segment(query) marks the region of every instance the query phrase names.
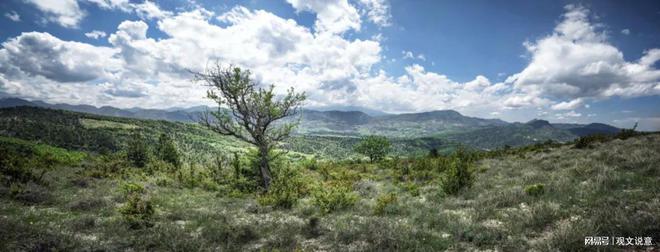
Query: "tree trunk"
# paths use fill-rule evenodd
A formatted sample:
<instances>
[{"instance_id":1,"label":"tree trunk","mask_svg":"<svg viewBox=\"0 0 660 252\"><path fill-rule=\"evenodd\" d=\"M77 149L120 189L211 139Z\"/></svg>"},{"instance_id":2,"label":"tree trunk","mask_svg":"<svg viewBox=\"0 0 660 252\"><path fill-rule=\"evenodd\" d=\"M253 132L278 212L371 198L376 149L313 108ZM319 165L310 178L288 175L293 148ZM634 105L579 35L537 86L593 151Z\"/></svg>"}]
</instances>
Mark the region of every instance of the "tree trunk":
<instances>
[{"instance_id":1,"label":"tree trunk","mask_svg":"<svg viewBox=\"0 0 660 252\"><path fill-rule=\"evenodd\" d=\"M264 190L268 192L271 180L270 166L269 168L269 165L268 148L260 147L259 146L260 156L260 165L259 167L263 182Z\"/></svg>"}]
</instances>

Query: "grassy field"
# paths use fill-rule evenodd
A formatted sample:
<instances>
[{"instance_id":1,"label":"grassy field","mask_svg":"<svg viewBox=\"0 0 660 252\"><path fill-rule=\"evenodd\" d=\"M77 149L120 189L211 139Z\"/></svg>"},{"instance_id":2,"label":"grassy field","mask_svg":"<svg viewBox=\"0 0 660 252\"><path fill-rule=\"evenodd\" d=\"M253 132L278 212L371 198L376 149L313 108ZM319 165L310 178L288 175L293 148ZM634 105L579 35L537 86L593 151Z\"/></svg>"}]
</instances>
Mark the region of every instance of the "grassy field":
<instances>
[{"instance_id":1,"label":"grassy field","mask_svg":"<svg viewBox=\"0 0 660 252\"><path fill-rule=\"evenodd\" d=\"M451 158L390 159L374 164L344 161L283 161L279 163L271 193L264 195L251 189L249 159L229 160L215 167L187 163L177 171L156 161L141 169L132 167L116 155L88 155L11 138L1 138L3 146L22 146L5 150L27 149L23 156L36 160L43 156L69 157L49 164L50 169L38 181L11 182L5 177L0 187L0 250L117 251L252 251L256 250L349 251L413 250L424 251L454 250L549 251L571 251L594 250L598 247L584 247L584 236L651 236L656 243L660 236L660 135L653 134L592 144L587 148L576 149L572 144L558 145L476 159L469 167L474 174L472 186L450 195L443 190L444 176ZM610 246L601 249L618 250L635 248Z\"/></svg>"}]
</instances>

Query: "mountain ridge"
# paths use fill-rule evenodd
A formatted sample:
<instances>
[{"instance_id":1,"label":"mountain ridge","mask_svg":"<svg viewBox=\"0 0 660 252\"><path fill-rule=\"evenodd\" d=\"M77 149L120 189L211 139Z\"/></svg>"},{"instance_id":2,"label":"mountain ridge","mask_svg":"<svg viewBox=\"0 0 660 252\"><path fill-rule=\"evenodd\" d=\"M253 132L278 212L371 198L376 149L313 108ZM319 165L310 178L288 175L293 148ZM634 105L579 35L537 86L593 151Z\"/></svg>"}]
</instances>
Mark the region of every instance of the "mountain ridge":
<instances>
[{"instance_id":1,"label":"mountain ridge","mask_svg":"<svg viewBox=\"0 0 660 252\"><path fill-rule=\"evenodd\" d=\"M351 137L357 137L365 135L383 135L393 138L405 138L438 137L449 139L488 149L506 145L528 144L547 140L568 141L578 137L596 133L607 134L615 134L621 130L617 128L603 123L579 124L553 124L543 119L534 119L524 123L511 123L498 119L488 119L465 116L454 110L439 110L416 113L391 114L374 116L362 111L325 110L327 111L303 109L298 117L286 118L291 121L300 119L300 124L295 133L301 135L307 135ZM0 102L0 107L29 106L57 109L107 116L185 122L195 122L201 112L208 109L218 109L205 106L197 106L188 108L153 109L134 108L122 109L110 106L97 107L90 105L51 104L40 101L29 101L18 98L2 98Z\"/></svg>"}]
</instances>

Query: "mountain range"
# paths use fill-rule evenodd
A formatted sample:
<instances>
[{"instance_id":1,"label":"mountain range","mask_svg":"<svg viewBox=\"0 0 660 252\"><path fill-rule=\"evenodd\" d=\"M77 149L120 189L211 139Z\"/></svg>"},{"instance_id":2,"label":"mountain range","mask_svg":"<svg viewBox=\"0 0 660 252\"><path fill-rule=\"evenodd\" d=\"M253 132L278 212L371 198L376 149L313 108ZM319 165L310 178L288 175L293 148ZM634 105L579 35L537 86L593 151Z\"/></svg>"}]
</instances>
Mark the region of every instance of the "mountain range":
<instances>
[{"instance_id":1,"label":"mountain range","mask_svg":"<svg viewBox=\"0 0 660 252\"><path fill-rule=\"evenodd\" d=\"M454 110L444 110L416 113L390 114L375 111L343 110L330 110L324 111L307 109L302 111L299 117L294 117L286 120L300 120L300 124L297 128L296 134L335 137L357 137L365 135L383 135L392 138L437 138L457 142L478 148L489 149L500 147L505 145L516 146L536 143L551 140L563 142L572 140L578 137L596 133L607 134L616 134L620 129L609 125L600 123L582 124L554 124L544 120L535 119L525 123L516 122L512 123L497 119L487 119L465 116ZM201 112L212 108L205 106L199 106L187 108L149 109L138 108L124 109L109 106L97 107L89 105L52 104L39 101L32 101L16 98L5 98L0 100L0 108L22 106L29 106L73 111L108 116L184 122L194 122Z\"/></svg>"}]
</instances>

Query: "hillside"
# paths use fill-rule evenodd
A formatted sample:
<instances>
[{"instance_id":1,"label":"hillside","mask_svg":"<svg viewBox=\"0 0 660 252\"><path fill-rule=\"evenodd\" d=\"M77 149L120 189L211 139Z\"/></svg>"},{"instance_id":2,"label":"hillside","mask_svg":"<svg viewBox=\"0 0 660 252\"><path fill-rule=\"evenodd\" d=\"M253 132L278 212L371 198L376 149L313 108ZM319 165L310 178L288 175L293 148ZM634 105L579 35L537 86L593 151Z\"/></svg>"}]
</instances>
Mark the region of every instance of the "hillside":
<instances>
[{"instance_id":1,"label":"hillside","mask_svg":"<svg viewBox=\"0 0 660 252\"><path fill-rule=\"evenodd\" d=\"M311 164L293 164L286 182L300 191L291 208L268 205L268 198L256 193L234 191L242 182L232 180L231 167L224 168L225 176L216 179L202 166L184 166L179 174L155 168L145 170L121 166L120 160L99 159L62 149L10 138L0 138L3 153L10 154L20 151L24 158L35 160L52 157L61 157L39 182L0 184L0 251L56 249L63 251L115 250L236 251L282 250L371 251L409 250L436 251L497 250L574 251L594 248L584 246L584 237L599 234L625 237L650 236L656 241L660 223L660 135L653 134L592 144L591 148L577 149L570 145L537 148L532 151L515 150L489 158L478 158L472 167L474 184L452 196L442 191L446 158L391 161L376 164L323 162ZM109 164L120 165L117 171L107 170ZM6 165L6 156L2 156L0 164ZM615 251L623 247L610 246Z\"/></svg>"},{"instance_id":2,"label":"hillside","mask_svg":"<svg viewBox=\"0 0 660 252\"><path fill-rule=\"evenodd\" d=\"M161 120L150 120L96 115L92 114L42 108L21 106L0 109L0 136L7 136L36 141L64 148L97 152L125 150L127 140L133 132L138 131L146 135L149 145L155 144L160 134L165 133L172 136L178 147L187 159L208 161L219 155L227 156L235 152L245 153L250 146L231 137L223 136L212 132L194 123L176 122ZM305 155L314 155L320 158L329 159L344 159L357 157L353 150L353 145L360 139L356 137L312 135L295 135L282 144L283 148L291 151L290 156L299 158ZM413 155L426 155L430 149L435 148L443 152L448 152L456 148L459 144L438 138L397 138L392 139L394 155L408 156Z\"/></svg>"},{"instance_id":3,"label":"hillside","mask_svg":"<svg viewBox=\"0 0 660 252\"><path fill-rule=\"evenodd\" d=\"M514 146L520 146L550 140L565 142L579 137L596 133L607 134L616 134L620 129L604 124L594 123L586 125L580 124L552 124L543 120L534 120L522 125L518 123L510 123L497 119L487 119L465 116L456 111L446 110L416 113L394 114L378 114L372 111L371 115L361 111L351 111L333 110L327 111L303 110L299 117L288 118L289 121L300 119L300 125L295 130L296 134L307 136L311 135L322 136L357 137L367 135L381 135L393 138L415 139L420 138L438 138L438 141L451 142L457 142L474 148L491 149L507 145ZM107 116L146 119L164 120L176 122L195 122L201 112L208 107L176 108L165 110L133 108L128 110L109 107L98 108L87 105L48 104L41 102L33 102L14 98L0 99L0 108L22 105L66 110Z\"/></svg>"}]
</instances>

